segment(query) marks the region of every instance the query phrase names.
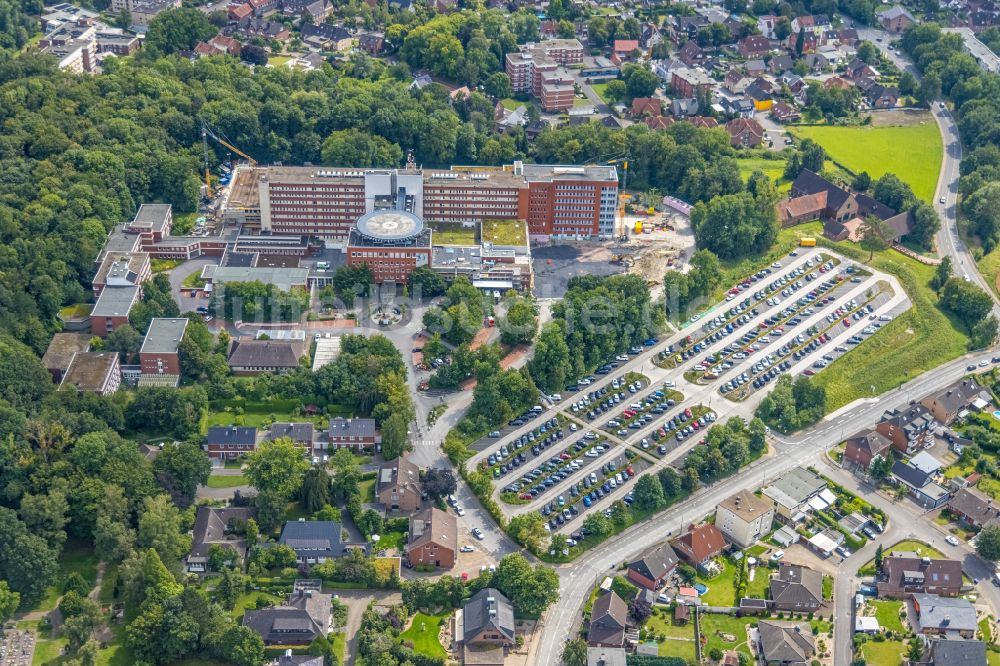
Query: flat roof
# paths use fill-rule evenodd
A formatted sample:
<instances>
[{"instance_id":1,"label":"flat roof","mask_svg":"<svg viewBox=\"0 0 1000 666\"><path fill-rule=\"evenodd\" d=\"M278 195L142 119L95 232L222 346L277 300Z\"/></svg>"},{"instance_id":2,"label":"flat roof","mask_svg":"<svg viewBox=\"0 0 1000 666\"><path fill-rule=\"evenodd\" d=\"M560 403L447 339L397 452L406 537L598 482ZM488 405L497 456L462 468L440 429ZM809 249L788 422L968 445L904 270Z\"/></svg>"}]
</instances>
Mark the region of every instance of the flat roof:
<instances>
[{"instance_id":1,"label":"flat roof","mask_svg":"<svg viewBox=\"0 0 1000 666\"><path fill-rule=\"evenodd\" d=\"M155 230L163 230L171 214L172 206L169 204L142 204L136 214L131 224L134 226L148 226Z\"/></svg>"},{"instance_id":2,"label":"flat roof","mask_svg":"<svg viewBox=\"0 0 1000 666\"><path fill-rule=\"evenodd\" d=\"M591 180L597 182L618 182L616 166L578 165L546 165L524 164L522 168L526 181L580 180Z\"/></svg>"},{"instance_id":3,"label":"flat roof","mask_svg":"<svg viewBox=\"0 0 1000 666\"><path fill-rule=\"evenodd\" d=\"M144 252L120 252L116 251L106 253L101 266L95 276L93 281L99 283L114 279L128 280L131 274L137 275L142 268L149 260L149 254Z\"/></svg>"},{"instance_id":4,"label":"flat roof","mask_svg":"<svg viewBox=\"0 0 1000 666\"><path fill-rule=\"evenodd\" d=\"M243 266L217 266L210 263L202 275L216 284L225 284L231 282L248 282L259 281L267 284L271 284L283 291L288 291L293 287L306 285L309 271L303 268L257 266L253 267Z\"/></svg>"},{"instance_id":5,"label":"flat roof","mask_svg":"<svg viewBox=\"0 0 1000 666\"><path fill-rule=\"evenodd\" d=\"M348 247L383 248L431 248L431 231L425 227L416 236L397 238L376 238L364 235L356 227L349 230Z\"/></svg>"},{"instance_id":6,"label":"flat roof","mask_svg":"<svg viewBox=\"0 0 1000 666\"><path fill-rule=\"evenodd\" d=\"M329 338L321 338L315 341L315 352L312 365L312 370L315 370L334 361L339 356L341 348L341 339L339 335Z\"/></svg>"},{"instance_id":7,"label":"flat roof","mask_svg":"<svg viewBox=\"0 0 1000 666\"><path fill-rule=\"evenodd\" d=\"M54 335L42 359L43 365L48 369L58 369L63 370L68 367L75 353L88 350L91 337L91 333L61 332Z\"/></svg>"},{"instance_id":8,"label":"flat roof","mask_svg":"<svg viewBox=\"0 0 1000 666\"><path fill-rule=\"evenodd\" d=\"M152 318L139 353L173 353L177 351L179 343L183 336L189 320L185 318Z\"/></svg>"},{"instance_id":9,"label":"flat roof","mask_svg":"<svg viewBox=\"0 0 1000 666\"><path fill-rule=\"evenodd\" d=\"M127 286L108 286L103 289L91 313L91 317L99 316L103 317L114 316L127 316L132 306L138 298L139 287L135 285Z\"/></svg>"},{"instance_id":10,"label":"flat roof","mask_svg":"<svg viewBox=\"0 0 1000 666\"><path fill-rule=\"evenodd\" d=\"M73 357L59 387L71 387L81 391L99 391L104 389L107 378L118 364L118 352L77 352Z\"/></svg>"},{"instance_id":11,"label":"flat roof","mask_svg":"<svg viewBox=\"0 0 1000 666\"><path fill-rule=\"evenodd\" d=\"M424 222L416 215L404 210L377 210L366 214L357 220L356 227L359 233L366 237L383 241L401 240L413 238L419 235L424 229Z\"/></svg>"}]
</instances>

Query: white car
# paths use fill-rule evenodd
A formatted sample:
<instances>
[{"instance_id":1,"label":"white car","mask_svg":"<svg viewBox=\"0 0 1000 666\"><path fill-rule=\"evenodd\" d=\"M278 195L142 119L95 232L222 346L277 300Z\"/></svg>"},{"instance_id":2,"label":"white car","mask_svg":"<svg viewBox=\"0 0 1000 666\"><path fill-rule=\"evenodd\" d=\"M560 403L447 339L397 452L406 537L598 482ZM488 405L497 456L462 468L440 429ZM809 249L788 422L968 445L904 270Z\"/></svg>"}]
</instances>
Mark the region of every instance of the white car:
<instances>
[{"instance_id":1,"label":"white car","mask_svg":"<svg viewBox=\"0 0 1000 666\"><path fill-rule=\"evenodd\" d=\"M455 505L455 511L457 515L461 517L465 515L465 512L463 507L459 505Z\"/></svg>"},{"instance_id":2,"label":"white car","mask_svg":"<svg viewBox=\"0 0 1000 666\"><path fill-rule=\"evenodd\" d=\"M465 545L460 548L460 552L465 553L470 553L474 551L474 550L473 546L469 545Z\"/></svg>"},{"instance_id":3,"label":"white car","mask_svg":"<svg viewBox=\"0 0 1000 666\"><path fill-rule=\"evenodd\" d=\"M953 546L958 546L959 542L957 538L953 535L949 535L945 537L945 541L949 544Z\"/></svg>"},{"instance_id":4,"label":"white car","mask_svg":"<svg viewBox=\"0 0 1000 666\"><path fill-rule=\"evenodd\" d=\"M782 559L785 554L783 550L778 550L771 554L770 559L774 561L778 561Z\"/></svg>"},{"instance_id":5,"label":"white car","mask_svg":"<svg viewBox=\"0 0 1000 666\"><path fill-rule=\"evenodd\" d=\"M939 203L944 204L946 203L946 197L942 196L939 200Z\"/></svg>"}]
</instances>

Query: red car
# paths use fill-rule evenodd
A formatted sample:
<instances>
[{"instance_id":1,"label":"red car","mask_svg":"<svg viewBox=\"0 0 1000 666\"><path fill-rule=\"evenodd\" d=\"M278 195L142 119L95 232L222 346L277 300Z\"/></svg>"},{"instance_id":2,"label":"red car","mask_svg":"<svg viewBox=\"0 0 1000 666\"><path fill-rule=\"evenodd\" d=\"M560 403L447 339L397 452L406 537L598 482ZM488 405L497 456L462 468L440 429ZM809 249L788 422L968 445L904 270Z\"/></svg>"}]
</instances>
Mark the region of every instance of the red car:
<instances>
[{"instance_id":1,"label":"red car","mask_svg":"<svg viewBox=\"0 0 1000 666\"><path fill-rule=\"evenodd\" d=\"M631 477L633 477L635 474L634 470L631 466L626 469L626 473Z\"/></svg>"},{"instance_id":2,"label":"red car","mask_svg":"<svg viewBox=\"0 0 1000 666\"><path fill-rule=\"evenodd\" d=\"M692 414L690 408L685 408L684 411L685 415L687 418L691 418Z\"/></svg>"},{"instance_id":3,"label":"red car","mask_svg":"<svg viewBox=\"0 0 1000 666\"><path fill-rule=\"evenodd\" d=\"M843 321L844 326L846 327L850 327L850 325L851 325L849 320L845 318Z\"/></svg>"},{"instance_id":4,"label":"red car","mask_svg":"<svg viewBox=\"0 0 1000 666\"><path fill-rule=\"evenodd\" d=\"M565 460L569 460L571 456L569 454L565 453L560 453L562 454L559 454L560 459Z\"/></svg>"}]
</instances>

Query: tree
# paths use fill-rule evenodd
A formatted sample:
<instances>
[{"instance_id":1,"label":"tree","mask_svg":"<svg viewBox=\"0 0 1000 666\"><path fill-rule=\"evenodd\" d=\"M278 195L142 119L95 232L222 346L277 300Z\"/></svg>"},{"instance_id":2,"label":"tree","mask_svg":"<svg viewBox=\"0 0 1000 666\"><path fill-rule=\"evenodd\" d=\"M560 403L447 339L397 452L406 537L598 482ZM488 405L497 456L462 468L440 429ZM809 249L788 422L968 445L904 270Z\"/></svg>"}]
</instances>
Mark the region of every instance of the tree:
<instances>
[{"instance_id":1,"label":"tree","mask_svg":"<svg viewBox=\"0 0 1000 666\"><path fill-rule=\"evenodd\" d=\"M862 171L855 176L852 182L852 188L860 192L864 192L867 191L871 184L872 180L870 176L866 171Z\"/></svg>"},{"instance_id":2,"label":"tree","mask_svg":"<svg viewBox=\"0 0 1000 666\"><path fill-rule=\"evenodd\" d=\"M6 580L10 590L20 595L20 600L23 607L31 607L44 597L46 588L55 581L58 570L57 559L57 551L49 546L45 539L29 532L25 525L12 510L0 506L0 580Z\"/></svg>"},{"instance_id":3,"label":"tree","mask_svg":"<svg viewBox=\"0 0 1000 666\"><path fill-rule=\"evenodd\" d=\"M545 528L545 520L537 511L531 511L513 517L510 521L509 532L514 539L534 552L541 552L548 538L548 532Z\"/></svg>"},{"instance_id":4,"label":"tree","mask_svg":"<svg viewBox=\"0 0 1000 666\"><path fill-rule=\"evenodd\" d=\"M329 504L331 498L330 489L330 477L322 466L313 466L304 474L302 486L300 492L300 498L305 509L311 514L321 510L325 506Z\"/></svg>"},{"instance_id":5,"label":"tree","mask_svg":"<svg viewBox=\"0 0 1000 666\"><path fill-rule=\"evenodd\" d=\"M4 623L13 616L20 603L20 594L10 589L7 581L0 580L0 623Z\"/></svg>"},{"instance_id":6,"label":"tree","mask_svg":"<svg viewBox=\"0 0 1000 666\"><path fill-rule=\"evenodd\" d=\"M493 585L514 603L515 616L525 618L537 618L552 603L558 599L559 578L552 569L541 563L533 568L522 555L516 553L506 556L501 560L492 580ZM539 513L532 513L540 518Z\"/></svg>"},{"instance_id":7,"label":"tree","mask_svg":"<svg viewBox=\"0 0 1000 666\"><path fill-rule=\"evenodd\" d=\"M614 79L607 82L604 92L607 99L614 101L620 101L628 95L628 90L625 82L619 79Z\"/></svg>"},{"instance_id":8,"label":"tree","mask_svg":"<svg viewBox=\"0 0 1000 666\"><path fill-rule=\"evenodd\" d=\"M331 493L336 501L344 501L348 498L358 494L358 486L361 475L361 470L352 452L344 447L336 451L330 460L330 466L333 471L331 482Z\"/></svg>"},{"instance_id":9,"label":"tree","mask_svg":"<svg viewBox=\"0 0 1000 666\"><path fill-rule=\"evenodd\" d=\"M543 327L536 342L534 355L528 364L529 372L538 386L548 392L558 391L565 385L574 370L570 361L570 354L566 339L566 333L562 321L554 321L546 323Z\"/></svg>"},{"instance_id":10,"label":"tree","mask_svg":"<svg viewBox=\"0 0 1000 666\"><path fill-rule=\"evenodd\" d=\"M456 493L457 488L457 483L454 474L450 469L444 468L429 468L425 474L423 481L423 490L431 499L436 499Z\"/></svg>"},{"instance_id":11,"label":"tree","mask_svg":"<svg viewBox=\"0 0 1000 666\"><path fill-rule=\"evenodd\" d=\"M633 98L640 97L649 97L655 90L660 81L655 74L647 67L635 67L629 74L626 81L627 95Z\"/></svg>"},{"instance_id":12,"label":"tree","mask_svg":"<svg viewBox=\"0 0 1000 666\"><path fill-rule=\"evenodd\" d=\"M698 245L709 250L722 259L736 259L764 252L772 246L777 237L778 227L773 206L760 206L749 192L718 196L705 203L696 204L690 216Z\"/></svg>"},{"instance_id":13,"label":"tree","mask_svg":"<svg viewBox=\"0 0 1000 666\"><path fill-rule=\"evenodd\" d=\"M563 666L586 666L588 662L587 652L588 648L586 641L577 638L566 641L561 656Z\"/></svg>"},{"instance_id":14,"label":"tree","mask_svg":"<svg viewBox=\"0 0 1000 666\"><path fill-rule=\"evenodd\" d=\"M534 338L538 329L537 309L528 298L517 296L507 302L506 316L500 318L498 325L501 332L500 336L501 342L512 346L524 343L530 343Z\"/></svg>"},{"instance_id":15,"label":"tree","mask_svg":"<svg viewBox=\"0 0 1000 666\"><path fill-rule=\"evenodd\" d=\"M263 640L259 634L251 628L243 626L232 626L224 633L221 644L221 652L227 660L238 666L260 666L265 663L265 654Z\"/></svg>"},{"instance_id":16,"label":"tree","mask_svg":"<svg viewBox=\"0 0 1000 666\"><path fill-rule=\"evenodd\" d=\"M143 336L131 326L127 324L116 328L109 334L105 340L105 348L110 351L117 352L121 355L123 363L139 351L143 338Z\"/></svg>"},{"instance_id":17,"label":"tree","mask_svg":"<svg viewBox=\"0 0 1000 666\"><path fill-rule=\"evenodd\" d=\"M634 490L634 494L636 505L640 508L646 510L654 510L663 506L665 502L662 486L656 477L647 474L640 477L636 482Z\"/></svg>"},{"instance_id":18,"label":"tree","mask_svg":"<svg viewBox=\"0 0 1000 666\"><path fill-rule=\"evenodd\" d=\"M802 167L817 173L821 172L824 168L826 157L825 151L820 144L811 139L804 139L800 146L801 161Z\"/></svg>"},{"instance_id":19,"label":"tree","mask_svg":"<svg viewBox=\"0 0 1000 666\"><path fill-rule=\"evenodd\" d=\"M100 605L95 601L83 596L80 600L79 606L74 614L66 619L62 627L62 633L68 639L71 649L76 650L93 637L94 633L103 623L103 615Z\"/></svg>"},{"instance_id":20,"label":"tree","mask_svg":"<svg viewBox=\"0 0 1000 666\"><path fill-rule=\"evenodd\" d=\"M247 579L243 574L228 567L221 567L216 569L222 573L222 577L216 588L216 595L219 602L226 609L231 611L235 606L240 596L246 591L247 585Z\"/></svg>"},{"instance_id":21,"label":"tree","mask_svg":"<svg viewBox=\"0 0 1000 666\"><path fill-rule=\"evenodd\" d=\"M332 132L324 142L321 149L321 159L324 164L332 166L382 167L398 167L404 158L401 148L383 137L354 128Z\"/></svg>"},{"instance_id":22,"label":"tree","mask_svg":"<svg viewBox=\"0 0 1000 666\"><path fill-rule=\"evenodd\" d=\"M870 65L877 65L879 61L879 52L875 45L868 41L863 41L858 46L856 55L862 61Z\"/></svg>"},{"instance_id":23,"label":"tree","mask_svg":"<svg viewBox=\"0 0 1000 666\"><path fill-rule=\"evenodd\" d=\"M973 325L970 332L970 346L974 349L979 349L988 347L993 345L997 338L999 326L996 317L991 314Z\"/></svg>"},{"instance_id":24,"label":"tree","mask_svg":"<svg viewBox=\"0 0 1000 666\"><path fill-rule=\"evenodd\" d=\"M952 275L952 260L950 256L946 255L942 259L935 270L935 274L930 283L931 288L936 291L939 291Z\"/></svg>"},{"instance_id":25,"label":"tree","mask_svg":"<svg viewBox=\"0 0 1000 666\"><path fill-rule=\"evenodd\" d=\"M590 513L584 520L583 527L586 532L602 538L610 534L613 528L608 518L601 513Z\"/></svg>"},{"instance_id":26,"label":"tree","mask_svg":"<svg viewBox=\"0 0 1000 666\"><path fill-rule=\"evenodd\" d=\"M260 46L253 44L244 44L240 50L240 59L253 65L262 66L267 65L268 61L268 54L267 50Z\"/></svg>"},{"instance_id":27,"label":"tree","mask_svg":"<svg viewBox=\"0 0 1000 666\"><path fill-rule=\"evenodd\" d=\"M876 480L881 480L887 478L891 472L893 461L891 456L875 456L872 460L869 469L869 475Z\"/></svg>"},{"instance_id":28,"label":"tree","mask_svg":"<svg viewBox=\"0 0 1000 666\"><path fill-rule=\"evenodd\" d=\"M976 550L979 555L988 561L995 562L1000 559L1000 527L994 526L987 526L981 530L977 538Z\"/></svg>"},{"instance_id":29,"label":"tree","mask_svg":"<svg viewBox=\"0 0 1000 666\"><path fill-rule=\"evenodd\" d=\"M393 414L383 422L382 427L382 444L381 444L383 457L388 461L400 457L407 447L408 443L407 438L407 424L402 415L398 414Z\"/></svg>"},{"instance_id":30,"label":"tree","mask_svg":"<svg viewBox=\"0 0 1000 666\"><path fill-rule=\"evenodd\" d=\"M65 494L58 490L54 490L44 495L26 495L21 499L20 513L21 517L29 531L43 538L55 549L61 549L67 538L64 528L67 521L68 506Z\"/></svg>"},{"instance_id":31,"label":"tree","mask_svg":"<svg viewBox=\"0 0 1000 666\"><path fill-rule=\"evenodd\" d=\"M155 53L168 54L183 50L192 50L198 42L207 40L218 33L205 14L199 10L191 8L175 8L158 13L150 22L143 47Z\"/></svg>"},{"instance_id":32,"label":"tree","mask_svg":"<svg viewBox=\"0 0 1000 666\"><path fill-rule=\"evenodd\" d=\"M941 290L940 304L955 314L970 329L989 315L992 309L993 302L989 295L974 283L957 277L951 277L944 284Z\"/></svg>"},{"instance_id":33,"label":"tree","mask_svg":"<svg viewBox=\"0 0 1000 666\"><path fill-rule=\"evenodd\" d=\"M409 276L410 293L413 298L432 298L443 295L447 289L447 284L441 276L430 267L425 265L417 267Z\"/></svg>"},{"instance_id":34,"label":"tree","mask_svg":"<svg viewBox=\"0 0 1000 666\"><path fill-rule=\"evenodd\" d=\"M922 661L924 653L923 639L919 637L913 637L908 643L908 658L911 663L917 663Z\"/></svg>"},{"instance_id":35,"label":"tree","mask_svg":"<svg viewBox=\"0 0 1000 666\"><path fill-rule=\"evenodd\" d=\"M245 467L245 474L253 486L261 493L273 493L277 496L287 499L297 493L301 485L304 474L309 467L302 450L290 438L283 437L272 440L266 440L247 456Z\"/></svg>"},{"instance_id":36,"label":"tree","mask_svg":"<svg viewBox=\"0 0 1000 666\"><path fill-rule=\"evenodd\" d=\"M485 92L495 99L509 98L512 93L510 78L505 72L495 72L489 76L483 84Z\"/></svg>"},{"instance_id":37,"label":"tree","mask_svg":"<svg viewBox=\"0 0 1000 666\"><path fill-rule=\"evenodd\" d=\"M888 248L892 233L888 226L882 220L875 216L869 214L862 223L860 231L861 235L860 246L864 249L869 251L869 262L871 262L876 251L883 251Z\"/></svg>"},{"instance_id":38,"label":"tree","mask_svg":"<svg viewBox=\"0 0 1000 666\"><path fill-rule=\"evenodd\" d=\"M928 250L932 248L934 236L940 228L940 222L937 213L931 205L924 202L917 202L911 207L910 212L913 218L913 223L907 238Z\"/></svg>"},{"instance_id":39,"label":"tree","mask_svg":"<svg viewBox=\"0 0 1000 666\"><path fill-rule=\"evenodd\" d=\"M206 484L211 472L211 463L202 448L192 442L165 445L153 462L153 469L161 485L168 491L179 506L187 507L194 498L198 486Z\"/></svg>"},{"instance_id":40,"label":"tree","mask_svg":"<svg viewBox=\"0 0 1000 666\"><path fill-rule=\"evenodd\" d=\"M900 94L907 96L912 96L916 95L919 89L919 83L910 71L904 71L900 76L898 83L898 87Z\"/></svg>"},{"instance_id":41,"label":"tree","mask_svg":"<svg viewBox=\"0 0 1000 666\"><path fill-rule=\"evenodd\" d=\"M873 197L880 202L897 211L908 209L916 203L916 198L908 184L904 182L897 176L891 173L886 173L875 182L872 191Z\"/></svg>"},{"instance_id":42,"label":"tree","mask_svg":"<svg viewBox=\"0 0 1000 666\"><path fill-rule=\"evenodd\" d=\"M191 653L198 644L199 626L193 617L184 609L179 595L169 597L158 603L144 603L140 613L127 627L127 642L137 658L152 664L166 664L178 660Z\"/></svg>"},{"instance_id":43,"label":"tree","mask_svg":"<svg viewBox=\"0 0 1000 666\"><path fill-rule=\"evenodd\" d=\"M190 537L181 531L181 515L177 508L171 503L166 495L145 498L138 525L137 542L141 548L155 550L162 562L176 562L190 547Z\"/></svg>"},{"instance_id":44,"label":"tree","mask_svg":"<svg viewBox=\"0 0 1000 666\"><path fill-rule=\"evenodd\" d=\"M940 98L942 94L942 81L940 76L935 72L925 72L917 91L917 98L921 103L928 104L934 100Z\"/></svg>"},{"instance_id":45,"label":"tree","mask_svg":"<svg viewBox=\"0 0 1000 666\"><path fill-rule=\"evenodd\" d=\"M879 544L876 550L874 560L876 571L881 571L883 562L884 552L882 544Z\"/></svg>"}]
</instances>

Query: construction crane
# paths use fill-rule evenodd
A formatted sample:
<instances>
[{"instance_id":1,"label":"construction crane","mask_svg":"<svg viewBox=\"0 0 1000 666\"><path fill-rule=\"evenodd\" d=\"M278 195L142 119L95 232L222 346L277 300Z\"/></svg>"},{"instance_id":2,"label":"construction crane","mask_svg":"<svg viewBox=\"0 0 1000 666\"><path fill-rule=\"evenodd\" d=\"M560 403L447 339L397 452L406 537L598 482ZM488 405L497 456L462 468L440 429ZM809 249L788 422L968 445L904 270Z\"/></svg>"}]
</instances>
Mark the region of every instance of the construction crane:
<instances>
[{"instance_id":1,"label":"construction crane","mask_svg":"<svg viewBox=\"0 0 1000 666\"><path fill-rule=\"evenodd\" d=\"M233 145L228 141L220 137L218 133L213 130L204 119L201 119L201 131L203 144L204 162L204 175L206 190L206 196L211 199L212 191L210 175L207 139L210 137L224 147L248 161L251 166L256 166L257 162L250 156Z\"/></svg>"}]
</instances>

